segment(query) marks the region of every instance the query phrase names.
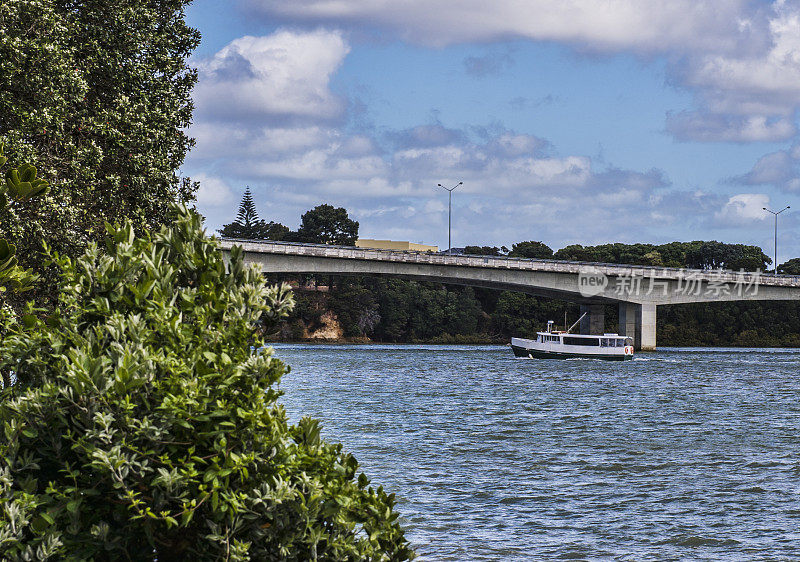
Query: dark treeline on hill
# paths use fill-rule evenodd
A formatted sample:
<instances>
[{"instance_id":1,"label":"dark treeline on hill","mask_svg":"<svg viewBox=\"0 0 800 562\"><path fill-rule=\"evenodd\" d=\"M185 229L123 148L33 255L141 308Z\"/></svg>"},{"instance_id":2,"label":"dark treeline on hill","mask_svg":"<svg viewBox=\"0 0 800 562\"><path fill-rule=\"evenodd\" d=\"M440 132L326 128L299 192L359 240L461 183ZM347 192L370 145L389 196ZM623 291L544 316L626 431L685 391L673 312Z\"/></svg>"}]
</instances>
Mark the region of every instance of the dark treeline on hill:
<instances>
[{"instance_id":1,"label":"dark treeline on hill","mask_svg":"<svg viewBox=\"0 0 800 562\"><path fill-rule=\"evenodd\" d=\"M391 342L507 342L510 337L532 335L550 320L572 323L579 315L579 305L520 293L405 280L367 277L311 276L282 276L274 280L294 282L297 286L295 311L283 324L277 338L299 340L318 337ZM658 345L663 346L731 345L738 346L800 346L800 302L735 302L661 306L658 315ZM555 251L540 241L521 241L507 247L469 245L463 249L466 254L645 265L702 269L768 270L773 262L760 247L711 241L672 242L660 245L615 243L593 246L571 245ZM281 240L328 244L353 245L358 235L358 223L349 219L346 209L321 204L304 214L298 232L283 227ZM606 308L606 330L617 330L617 307L609 304ZM779 273L800 274L800 257L778 266Z\"/></svg>"},{"instance_id":2,"label":"dark treeline on hill","mask_svg":"<svg viewBox=\"0 0 800 562\"><path fill-rule=\"evenodd\" d=\"M350 338L356 341L455 343L505 343L513 336L529 336L542 329L549 319L560 325L575 321L579 315L579 305L513 292L393 279L362 277L335 277L318 280L304 278L306 285L295 292L297 305L291 316L283 323L278 338L292 340L312 339L320 330L328 337ZM658 346L775 346L800 347L800 302L735 302L731 303L706 303L660 306L658 316ZM609 304L606 308L606 330L617 331L617 307ZM313 291L315 280L321 285ZM335 330L327 330L333 321Z\"/></svg>"}]
</instances>

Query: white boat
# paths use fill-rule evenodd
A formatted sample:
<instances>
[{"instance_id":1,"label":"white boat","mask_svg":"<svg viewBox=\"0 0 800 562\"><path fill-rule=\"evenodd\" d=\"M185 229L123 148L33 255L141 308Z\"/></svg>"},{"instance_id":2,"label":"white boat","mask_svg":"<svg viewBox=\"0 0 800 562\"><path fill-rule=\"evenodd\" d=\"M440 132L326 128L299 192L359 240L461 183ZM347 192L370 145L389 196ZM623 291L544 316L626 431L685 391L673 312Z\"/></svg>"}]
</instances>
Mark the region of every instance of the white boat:
<instances>
[{"instance_id":1,"label":"white boat","mask_svg":"<svg viewBox=\"0 0 800 562\"><path fill-rule=\"evenodd\" d=\"M553 321L549 321L546 332L537 332L537 339L511 338L511 347L516 357L565 359L570 358L591 358L607 360L629 360L633 358L634 350L632 338L614 333L607 333L600 335L591 335L571 334L570 330L558 331L553 329Z\"/></svg>"}]
</instances>

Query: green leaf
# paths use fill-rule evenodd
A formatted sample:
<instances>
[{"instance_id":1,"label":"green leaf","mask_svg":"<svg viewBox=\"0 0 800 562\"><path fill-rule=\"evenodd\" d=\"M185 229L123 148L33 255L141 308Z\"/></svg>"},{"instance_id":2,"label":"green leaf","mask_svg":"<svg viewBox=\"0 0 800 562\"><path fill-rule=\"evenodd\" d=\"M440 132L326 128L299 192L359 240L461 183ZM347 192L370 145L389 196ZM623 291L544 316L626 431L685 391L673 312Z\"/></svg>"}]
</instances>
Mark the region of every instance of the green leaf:
<instances>
[{"instance_id":1,"label":"green leaf","mask_svg":"<svg viewBox=\"0 0 800 562\"><path fill-rule=\"evenodd\" d=\"M22 434L27 437L33 439L37 437L38 437L38 432L33 428L27 428L22 430Z\"/></svg>"}]
</instances>

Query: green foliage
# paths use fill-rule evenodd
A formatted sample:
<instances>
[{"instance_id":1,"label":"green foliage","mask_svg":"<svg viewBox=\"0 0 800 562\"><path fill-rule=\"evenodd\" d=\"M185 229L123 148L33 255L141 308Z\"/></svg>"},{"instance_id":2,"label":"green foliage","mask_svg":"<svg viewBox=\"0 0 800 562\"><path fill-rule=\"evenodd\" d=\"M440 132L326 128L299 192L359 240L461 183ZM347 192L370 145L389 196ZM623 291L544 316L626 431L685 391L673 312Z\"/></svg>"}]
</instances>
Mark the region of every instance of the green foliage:
<instances>
[{"instance_id":1,"label":"green foliage","mask_svg":"<svg viewBox=\"0 0 800 562\"><path fill-rule=\"evenodd\" d=\"M46 195L50 189L48 181L37 178L37 171L34 166L26 164L17 169L9 169L6 173L6 184L0 184L0 213L7 210L13 205ZM16 255L16 246L4 239L0 238L0 293L5 292L9 286L16 292L28 291L39 277L32 272L18 266L18 259ZM8 159L3 155L4 144L0 142L0 168L6 163Z\"/></svg>"},{"instance_id":2,"label":"green foliage","mask_svg":"<svg viewBox=\"0 0 800 562\"><path fill-rule=\"evenodd\" d=\"M248 186L242 198L236 219L231 223L224 225L219 232L223 237L256 240L282 240L289 231L289 228L281 224L273 222L267 222L259 218L252 195Z\"/></svg>"},{"instance_id":3,"label":"green foliage","mask_svg":"<svg viewBox=\"0 0 800 562\"><path fill-rule=\"evenodd\" d=\"M26 201L33 198L46 195L49 191L49 182L48 182L37 177L37 171L35 167L29 164L24 164L18 169L11 169L7 171L5 188L0 193L0 208L5 209L12 203Z\"/></svg>"},{"instance_id":4,"label":"green foliage","mask_svg":"<svg viewBox=\"0 0 800 562\"><path fill-rule=\"evenodd\" d=\"M512 249L508 254L509 257L514 257L540 259L553 259L553 250L541 241L524 241L512 245Z\"/></svg>"},{"instance_id":5,"label":"green foliage","mask_svg":"<svg viewBox=\"0 0 800 562\"><path fill-rule=\"evenodd\" d=\"M800 258L793 258L782 264L778 266L778 274L795 275L800 275Z\"/></svg>"},{"instance_id":6,"label":"green foliage","mask_svg":"<svg viewBox=\"0 0 800 562\"><path fill-rule=\"evenodd\" d=\"M570 324L579 317L579 305L515 292L504 291L499 294L497 305L491 316L493 326L496 332L504 335L506 339L515 336L532 336L538 331L542 330L548 320L554 320L558 326L563 323L565 311L567 313Z\"/></svg>"},{"instance_id":7,"label":"green foliage","mask_svg":"<svg viewBox=\"0 0 800 562\"><path fill-rule=\"evenodd\" d=\"M800 347L800 302L731 302L729 303L697 303L659 307L658 320L658 331L659 345L672 346L724 346L765 347L769 346Z\"/></svg>"},{"instance_id":8,"label":"green foliage","mask_svg":"<svg viewBox=\"0 0 800 562\"><path fill-rule=\"evenodd\" d=\"M33 283L39 278L32 271L23 269L17 265L18 261L16 255L16 246L4 239L0 239L0 293L6 292L8 288L15 292L21 292L32 289Z\"/></svg>"},{"instance_id":9,"label":"green foliage","mask_svg":"<svg viewBox=\"0 0 800 562\"><path fill-rule=\"evenodd\" d=\"M59 186L58 198L48 193L27 205L0 211L0 237L15 241L20 265L42 274L42 240L55 250L71 256L79 255L90 241L103 239L104 221L119 222L129 217L137 229L157 230L166 220L170 201L191 199L196 186L177 174L192 141L184 133L191 121L191 91L197 75L185 62L199 41L199 33L184 23L184 8L190 0L132 0L125 2L76 2L65 0L5 0L0 3L0 142L5 142L11 163L36 162L40 174ZM36 289L37 296L52 296L55 273L48 273Z\"/></svg>"},{"instance_id":10,"label":"green foliage","mask_svg":"<svg viewBox=\"0 0 800 562\"><path fill-rule=\"evenodd\" d=\"M300 242L339 245L354 246L358 236L359 223L350 219L347 212L344 208L336 208L328 204L322 204L304 213L301 218L301 225L296 233L292 233L284 239Z\"/></svg>"},{"instance_id":11,"label":"green foliage","mask_svg":"<svg viewBox=\"0 0 800 562\"><path fill-rule=\"evenodd\" d=\"M503 255L500 248L492 246L466 246L463 251L464 254L471 255L499 256Z\"/></svg>"},{"instance_id":12,"label":"green foliage","mask_svg":"<svg viewBox=\"0 0 800 562\"><path fill-rule=\"evenodd\" d=\"M626 244L618 243L593 246L570 245L557 251L554 255L555 259L566 260L675 267L686 267L698 269L730 269L736 271L743 269L747 271L765 270L771 260L759 247L740 244L728 244L715 241L694 241L692 242L674 242L660 245L644 244Z\"/></svg>"},{"instance_id":13,"label":"green foliage","mask_svg":"<svg viewBox=\"0 0 800 562\"><path fill-rule=\"evenodd\" d=\"M332 292L329 305L331 310L335 313L343 329L345 337L363 337L372 335L375 329L381 321L381 317L378 303L375 298L375 290L360 279L344 278L336 285L336 289Z\"/></svg>"},{"instance_id":14,"label":"green foliage","mask_svg":"<svg viewBox=\"0 0 800 562\"><path fill-rule=\"evenodd\" d=\"M14 370L15 382L0 393L0 558L7 560L387 560L404 560L414 556L397 522L394 497L358 473L358 463L338 445L322 440L318 422L307 418L289 426L275 385L288 370L269 350L257 350L256 325L269 325L287 313L293 303L286 287L268 286L257 270L243 266L240 250L232 251L228 268L215 242L204 237L199 216L181 208L172 227L137 238L130 223L120 228L107 227L110 238L104 253L93 243L80 258L55 257L63 276L57 312L44 323L33 316L23 317L24 327L0 342L0 370Z\"/></svg>"},{"instance_id":15,"label":"green foliage","mask_svg":"<svg viewBox=\"0 0 800 562\"><path fill-rule=\"evenodd\" d=\"M472 288L393 279L385 279L359 278L343 279L322 304L335 312L341 324L345 336L368 337L381 341L427 341L447 335L454 336L458 334L475 336L486 328L487 317L483 312ZM314 313L318 315L322 312L318 306ZM299 296L302 300L308 297Z\"/></svg>"}]
</instances>

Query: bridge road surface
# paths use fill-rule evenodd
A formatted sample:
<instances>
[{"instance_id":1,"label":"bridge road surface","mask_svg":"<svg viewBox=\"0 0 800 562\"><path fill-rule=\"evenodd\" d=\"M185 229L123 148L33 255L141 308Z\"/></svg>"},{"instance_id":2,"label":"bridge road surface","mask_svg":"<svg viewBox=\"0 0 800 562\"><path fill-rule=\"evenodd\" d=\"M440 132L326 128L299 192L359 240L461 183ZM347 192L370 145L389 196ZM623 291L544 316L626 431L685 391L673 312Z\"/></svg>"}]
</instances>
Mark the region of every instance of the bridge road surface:
<instances>
[{"instance_id":1,"label":"bridge road surface","mask_svg":"<svg viewBox=\"0 0 800 562\"><path fill-rule=\"evenodd\" d=\"M448 255L411 251L389 250L284 242L223 239L218 242L227 257L234 246L241 246L245 262L258 265L264 274L311 274L388 276L521 292L580 304L582 312L588 313L581 323L581 333L601 334L605 331L604 304L617 304L619 308L619 334L633 337L636 350L655 350L657 305L705 302L800 300L800 277L725 270L702 270L600 263L467 255Z\"/></svg>"}]
</instances>

